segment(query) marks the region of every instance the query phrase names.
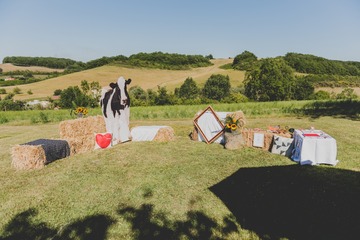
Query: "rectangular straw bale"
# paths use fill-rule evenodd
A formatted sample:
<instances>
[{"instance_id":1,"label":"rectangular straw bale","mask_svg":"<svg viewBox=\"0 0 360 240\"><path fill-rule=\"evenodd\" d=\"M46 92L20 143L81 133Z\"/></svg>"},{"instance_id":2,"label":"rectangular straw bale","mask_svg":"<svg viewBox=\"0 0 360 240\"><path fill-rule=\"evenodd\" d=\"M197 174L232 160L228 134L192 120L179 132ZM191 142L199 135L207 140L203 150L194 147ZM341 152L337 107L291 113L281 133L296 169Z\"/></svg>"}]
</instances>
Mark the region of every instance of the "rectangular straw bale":
<instances>
[{"instance_id":1,"label":"rectangular straw bale","mask_svg":"<svg viewBox=\"0 0 360 240\"><path fill-rule=\"evenodd\" d=\"M94 149L95 141L94 133L106 132L105 122L102 115L97 115L99 116L94 116L76 119L72 120L68 120L60 122L59 126L60 132L60 138L67 140L69 142L71 151L72 154L86 152Z\"/></svg>"},{"instance_id":2,"label":"rectangular straw bale","mask_svg":"<svg viewBox=\"0 0 360 240\"><path fill-rule=\"evenodd\" d=\"M40 145L16 145L11 148L12 161L12 166L17 169L21 170L34 169L40 169L44 167L46 163L46 157L45 152L42 146Z\"/></svg>"},{"instance_id":3,"label":"rectangular straw bale","mask_svg":"<svg viewBox=\"0 0 360 240\"><path fill-rule=\"evenodd\" d=\"M261 148L264 150L270 151L271 150L274 133L263 130L245 129L243 129L242 132L243 138L245 142L246 146L253 147L254 133L263 133L264 135L264 146ZM281 134L276 134L281 136L290 138L291 136L290 134L284 133L279 133Z\"/></svg>"}]
</instances>

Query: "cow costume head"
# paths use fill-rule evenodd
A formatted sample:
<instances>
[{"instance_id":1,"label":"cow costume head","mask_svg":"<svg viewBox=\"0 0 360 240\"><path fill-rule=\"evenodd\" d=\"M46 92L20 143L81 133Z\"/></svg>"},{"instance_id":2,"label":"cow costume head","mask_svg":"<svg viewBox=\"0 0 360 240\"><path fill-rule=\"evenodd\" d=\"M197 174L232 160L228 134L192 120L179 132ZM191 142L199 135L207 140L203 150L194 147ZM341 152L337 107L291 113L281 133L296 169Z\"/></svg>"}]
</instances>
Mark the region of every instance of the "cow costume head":
<instances>
[{"instance_id":1,"label":"cow costume head","mask_svg":"<svg viewBox=\"0 0 360 240\"><path fill-rule=\"evenodd\" d=\"M112 133L113 137L113 143L115 144L119 142L125 142L130 140L129 122L130 108L130 100L129 95L127 91L127 85L131 83L131 79L125 80L124 77L119 77L116 83L109 83L110 89L103 89L100 101L100 103L106 126L106 131Z\"/></svg>"}]
</instances>

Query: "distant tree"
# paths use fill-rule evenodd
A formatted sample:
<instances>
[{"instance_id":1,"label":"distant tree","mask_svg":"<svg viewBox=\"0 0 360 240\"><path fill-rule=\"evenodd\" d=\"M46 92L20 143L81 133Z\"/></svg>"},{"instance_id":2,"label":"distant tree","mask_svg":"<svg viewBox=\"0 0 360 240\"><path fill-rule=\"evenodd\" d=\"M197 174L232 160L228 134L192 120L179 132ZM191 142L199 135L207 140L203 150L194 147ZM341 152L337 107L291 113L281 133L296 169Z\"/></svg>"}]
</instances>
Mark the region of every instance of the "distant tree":
<instances>
[{"instance_id":1,"label":"distant tree","mask_svg":"<svg viewBox=\"0 0 360 240\"><path fill-rule=\"evenodd\" d=\"M144 106L148 104L147 101L147 92L144 90L139 86L132 86L129 90L129 94L131 101L131 105L134 106Z\"/></svg>"},{"instance_id":2,"label":"distant tree","mask_svg":"<svg viewBox=\"0 0 360 240\"><path fill-rule=\"evenodd\" d=\"M229 76L225 76L220 74L212 74L206 82L202 91L204 97L210 99L219 101L229 95L231 87Z\"/></svg>"},{"instance_id":3,"label":"distant tree","mask_svg":"<svg viewBox=\"0 0 360 240\"><path fill-rule=\"evenodd\" d=\"M0 69L0 74L4 73L3 72L3 69L1 67Z\"/></svg>"},{"instance_id":4,"label":"distant tree","mask_svg":"<svg viewBox=\"0 0 360 240\"><path fill-rule=\"evenodd\" d=\"M6 94L6 89L2 88L0 90L0 94Z\"/></svg>"},{"instance_id":5,"label":"distant tree","mask_svg":"<svg viewBox=\"0 0 360 240\"><path fill-rule=\"evenodd\" d=\"M310 99L310 98L314 93L314 87L312 83L303 78L297 78L295 82L294 83L293 99L299 100L303 100Z\"/></svg>"},{"instance_id":6,"label":"distant tree","mask_svg":"<svg viewBox=\"0 0 360 240\"><path fill-rule=\"evenodd\" d=\"M171 104L170 96L167 92L166 87L160 87L159 85L158 89L158 93L156 97L155 98L155 104L158 105L167 105Z\"/></svg>"},{"instance_id":7,"label":"distant tree","mask_svg":"<svg viewBox=\"0 0 360 240\"><path fill-rule=\"evenodd\" d=\"M182 98L193 99L198 97L200 92L200 91L195 81L190 77L188 77L180 87L178 94L179 97ZM175 95L177 95L176 93Z\"/></svg>"},{"instance_id":8,"label":"distant tree","mask_svg":"<svg viewBox=\"0 0 360 240\"><path fill-rule=\"evenodd\" d=\"M255 62L256 64L257 59L256 55L248 51L244 51L244 52L238 55L234 58L233 63L232 65L234 69L243 70L250 70L253 66Z\"/></svg>"},{"instance_id":9,"label":"distant tree","mask_svg":"<svg viewBox=\"0 0 360 240\"><path fill-rule=\"evenodd\" d=\"M60 89L56 89L53 94L54 96L58 96L61 95L62 90Z\"/></svg>"},{"instance_id":10,"label":"distant tree","mask_svg":"<svg viewBox=\"0 0 360 240\"><path fill-rule=\"evenodd\" d=\"M280 59L264 59L261 64L259 68L256 68L246 75L244 82L245 90L245 95L250 99L258 101L271 101L288 100L293 98L294 86L294 78L293 69L287 65L283 59L279 58Z\"/></svg>"},{"instance_id":11,"label":"distant tree","mask_svg":"<svg viewBox=\"0 0 360 240\"><path fill-rule=\"evenodd\" d=\"M60 97L60 101L59 103L62 108L73 108L77 106L80 106L87 107L90 105L90 101L89 97L82 92L78 86L71 86L62 91Z\"/></svg>"},{"instance_id":12,"label":"distant tree","mask_svg":"<svg viewBox=\"0 0 360 240\"><path fill-rule=\"evenodd\" d=\"M214 55L210 54L206 56L205 57L205 58L210 59L210 60L215 58L212 56Z\"/></svg>"}]
</instances>

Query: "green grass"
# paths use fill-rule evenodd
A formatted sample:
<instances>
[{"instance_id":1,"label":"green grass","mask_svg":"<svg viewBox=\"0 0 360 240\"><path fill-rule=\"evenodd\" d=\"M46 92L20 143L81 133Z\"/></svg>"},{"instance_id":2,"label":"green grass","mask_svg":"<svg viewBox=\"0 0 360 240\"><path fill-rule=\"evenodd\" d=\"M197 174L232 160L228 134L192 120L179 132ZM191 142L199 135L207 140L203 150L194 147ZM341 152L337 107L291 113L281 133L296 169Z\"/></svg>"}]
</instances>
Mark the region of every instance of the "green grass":
<instances>
[{"instance_id":1,"label":"green grass","mask_svg":"<svg viewBox=\"0 0 360 240\"><path fill-rule=\"evenodd\" d=\"M330 134L337 140L339 164L335 167L322 165L314 167L299 166L287 158L258 149L250 148L230 151L217 144L208 144L190 141L188 135L192 129L192 117L204 106L132 108L131 126L142 125L169 125L175 129L176 141L161 143L155 142L128 142L109 149L93 151L53 162L41 170L27 171L16 171L11 166L10 150L12 146L40 138L59 138L58 123L51 120L61 116L61 112L53 111L45 112L51 122L31 124L31 111L22 121L9 114L9 122L0 125L0 239L232 239L352 239L357 232L359 211L360 167L358 147L360 143L360 122L351 119L327 117L311 118L272 113L283 103L269 103L265 108L273 109L268 112L255 105L245 105L249 112L252 107L265 114L247 114L247 128L265 128L269 125L290 126L296 128L306 128L313 126ZM237 111L239 106L227 105L214 105L216 111ZM140 116L149 113L149 120ZM36 117L40 112L33 112Z\"/></svg>"}]
</instances>

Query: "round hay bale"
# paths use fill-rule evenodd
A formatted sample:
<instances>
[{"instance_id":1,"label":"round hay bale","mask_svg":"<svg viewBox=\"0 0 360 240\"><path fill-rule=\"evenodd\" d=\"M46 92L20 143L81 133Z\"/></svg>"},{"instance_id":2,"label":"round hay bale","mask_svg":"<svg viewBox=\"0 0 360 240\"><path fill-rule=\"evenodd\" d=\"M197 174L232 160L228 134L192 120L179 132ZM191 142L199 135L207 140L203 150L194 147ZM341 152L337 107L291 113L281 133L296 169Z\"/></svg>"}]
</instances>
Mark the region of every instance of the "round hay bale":
<instances>
[{"instance_id":1,"label":"round hay bale","mask_svg":"<svg viewBox=\"0 0 360 240\"><path fill-rule=\"evenodd\" d=\"M174 128L167 126L169 127L164 127L159 129L153 140L156 141L160 142L171 141L175 139L175 133L173 129Z\"/></svg>"},{"instance_id":2,"label":"round hay bale","mask_svg":"<svg viewBox=\"0 0 360 240\"><path fill-rule=\"evenodd\" d=\"M12 166L17 169L21 170L36 169L40 169L44 167L46 163L46 157L44 149L39 145L38 146L30 145L14 145L11 150L12 162Z\"/></svg>"}]
</instances>

